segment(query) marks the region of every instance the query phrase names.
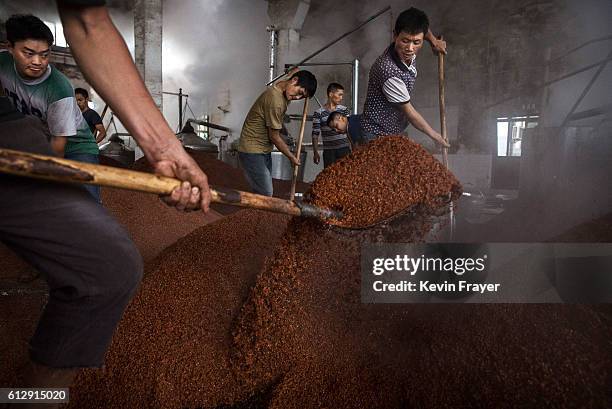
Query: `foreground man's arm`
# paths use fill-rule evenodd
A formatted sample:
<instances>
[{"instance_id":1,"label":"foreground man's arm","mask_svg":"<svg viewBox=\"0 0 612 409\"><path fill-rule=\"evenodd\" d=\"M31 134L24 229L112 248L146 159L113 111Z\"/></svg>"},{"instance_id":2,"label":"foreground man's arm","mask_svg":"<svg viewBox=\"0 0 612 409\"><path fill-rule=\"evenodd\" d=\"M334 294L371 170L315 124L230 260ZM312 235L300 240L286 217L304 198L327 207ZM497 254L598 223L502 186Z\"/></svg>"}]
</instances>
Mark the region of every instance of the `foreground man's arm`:
<instances>
[{"instance_id":1,"label":"foreground man's arm","mask_svg":"<svg viewBox=\"0 0 612 409\"><path fill-rule=\"evenodd\" d=\"M177 178L183 181L181 187L174 190L170 196L162 198L168 203L175 206L180 210L192 209L201 207L204 212L208 211L211 197L206 176L191 157L184 150L155 104L138 73L123 39L113 24L105 7L79 7L67 5L62 0L58 0L58 8L64 29L65 36L71 48L73 56L86 79L115 112L129 132L134 136L149 162L153 165L156 173ZM92 49L97 51L91 54Z\"/></svg>"}]
</instances>

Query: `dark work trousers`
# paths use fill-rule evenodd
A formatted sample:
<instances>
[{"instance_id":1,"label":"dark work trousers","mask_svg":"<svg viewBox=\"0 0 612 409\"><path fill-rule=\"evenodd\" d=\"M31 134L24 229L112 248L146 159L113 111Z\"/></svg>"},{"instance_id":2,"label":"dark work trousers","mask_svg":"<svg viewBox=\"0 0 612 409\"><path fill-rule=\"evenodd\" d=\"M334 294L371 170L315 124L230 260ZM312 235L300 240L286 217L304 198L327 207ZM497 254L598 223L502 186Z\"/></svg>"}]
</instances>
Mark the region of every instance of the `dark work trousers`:
<instances>
[{"instance_id":1,"label":"dark work trousers","mask_svg":"<svg viewBox=\"0 0 612 409\"><path fill-rule=\"evenodd\" d=\"M243 169L246 180L254 193L266 196L273 196L272 165L272 160L271 153L249 153L239 152L239 157L240 165Z\"/></svg>"},{"instance_id":2,"label":"dark work trousers","mask_svg":"<svg viewBox=\"0 0 612 409\"><path fill-rule=\"evenodd\" d=\"M352 152L348 146L343 148L335 149L325 149L323 152L323 156L324 168L329 166L338 160L350 154Z\"/></svg>"},{"instance_id":3,"label":"dark work trousers","mask_svg":"<svg viewBox=\"0 0 612 409\"><path fill-rule=\"evenodd\" d=\"M126 306L134 294L142 276L142 261L137 249L126 232L100 204L81 186L72 186L0 174L0 240L36 268L47 281L49 288L49 298L30 343L30 355L33 361L51 367L101 367L113 334ZM40 120L32 115L0 123L0 147L50 155L52 152Z\"/></svg>"},{"instance_id":4,"label":"dark work trousers","mask_svg":"<svg viewBox=\"0 0 612 409\"><path fill-rule=\"evenodd\" d=\"M95 164L99 164L99 155L90 154L84 153L73 153L71 154L65 154L64 157L66 159L73 160L86 163ZM87 184L82 185L94 198L97 202L101 203L101 190L100 186L93 185Z\"/></svg>"}]
</instances>

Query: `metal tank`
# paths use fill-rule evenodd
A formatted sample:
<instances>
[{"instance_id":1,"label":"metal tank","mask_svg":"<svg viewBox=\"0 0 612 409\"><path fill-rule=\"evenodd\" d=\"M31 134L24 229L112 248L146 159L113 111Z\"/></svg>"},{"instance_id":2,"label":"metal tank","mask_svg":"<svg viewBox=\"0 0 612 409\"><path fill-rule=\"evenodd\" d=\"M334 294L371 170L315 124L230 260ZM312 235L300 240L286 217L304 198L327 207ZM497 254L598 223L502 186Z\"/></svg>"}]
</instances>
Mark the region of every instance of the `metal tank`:
<instances>
[{"instance_id":1,"label":"metal tank","mask_svg":"<svg viewBox=\"0 0 612 409\"><path fill-rule=\"evenodd\" d=\"M184 147L193 150L217 155L219 151L218 147L214 144L207 140L197 135L194 129L190 122L193 120L188 120L185 125L177 135L177 137Z\"/></svg>"},{"instance_id":2,"label":"metal tank","mask_svg":"<svg viewBox=\"0 0 612 409\"><path fill-rule=\"evenodd\" d=\"M293 165L289 159L283 154L279 151L272 151L272 178L276 179L285 180L292 180L293 176ZM304 175L305 165L307 157L307 151L302 151L300 155L300 162L301 164L299 168L297 180L301 182L304 180Z\"/></svg>"},{"instance_id":3,"label":"metal tank","mask_svg":"<svg viewBox=\"0 0 612 409\"><path fill-rule=\"evenodd\" d=\"M219 150L217 145L198 136L194 133L183 133L178 135L179 138L184 147L190 149L207 153L218 155Z\"/></svg>"},{"instance_id":4,"label":"metal tank","mask_svg":"<svg viewBox=\"0 0 612 409\"><path fill-rule=\"evenodd\" d=\"M117 162L123 167L130 168L134 164L135 158L135 151L125 145L124 141L120 137L120 135L125 136L129 136L129 134L122 134L114 133L108 141L101 145L99 149L100 155L111 159Z\"/></svg>"}]
</instances>

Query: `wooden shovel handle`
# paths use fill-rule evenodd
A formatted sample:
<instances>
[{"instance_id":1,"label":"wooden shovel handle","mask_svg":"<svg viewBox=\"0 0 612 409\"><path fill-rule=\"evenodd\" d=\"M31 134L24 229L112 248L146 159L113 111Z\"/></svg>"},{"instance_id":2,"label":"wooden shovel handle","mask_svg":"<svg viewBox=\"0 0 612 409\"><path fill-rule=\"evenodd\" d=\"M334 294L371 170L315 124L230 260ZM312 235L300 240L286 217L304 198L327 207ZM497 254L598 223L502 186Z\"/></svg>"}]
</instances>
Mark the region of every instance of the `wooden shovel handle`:
<instances>
[{"instance_id":1,"label":"wooden shovel handle","mask_svg":"<svg viewBox=\"0 0 612 409\"><path fill-rule=\"evenodd\" d=\"M446 120L445 99L445 86L444 63L444 53L440 52L438 54L438 68L439 90L439 104L440 114L441 134L444 140L448 143L447 130ZM445 147L443 147L443 163L447 169L448 167L448 149ZM443 39L441 35L440 37L441 41Z\"/></svg>"},{"instance_id":2,"label":"wooden shovel handle","mask_svg":"<svg viewBox=\"0 0 612 409\"><path fill-rule=\"evenodd\" d=\"M0 171L16 175L69 183L81 183L112 187L164 195L170 194L175 188L180 186L181 182L177 179L147 173L100 165L85 163L66 159L43 155L5 149L0 149Z\"/></svg>"},{"instance_id":3,"label":"wooden shovel handle","mask_svg":"<svg viewBox=\"0 0 612 409\"><path fill-rule=\"evenodd\" d=\"M153 174L100 165L90 164L59 158L5 149L0 149L0 172L29 177L67 183L90 184L165 195L169 195L174 189L180 186L181 181L177 179ZM321 218L342 218L342 213L307 205L297 205L290 201L255 194L231 189L217 188L211 188L212 202L257 209L297 216L305 216Z\"/></svg>"},{"instance_id":4,"label":"wooden shovel handle","mask_svg":"<svg viewBox=\"0 0 612 409\"><path fill-rule=\"evenodd\" d=\"M302 147L305 128L308 111L309 98L305 98L304 102L303 111L300 128L297 146L296 154L298 161L300 160ZM290 196L289 200L293 201L295 197L296 187L297 180L299 172L299 166L294 166L291 187L290 192ZM300 164L301 166L305 166L305 164Z\"/></svg>"}]
</instances>

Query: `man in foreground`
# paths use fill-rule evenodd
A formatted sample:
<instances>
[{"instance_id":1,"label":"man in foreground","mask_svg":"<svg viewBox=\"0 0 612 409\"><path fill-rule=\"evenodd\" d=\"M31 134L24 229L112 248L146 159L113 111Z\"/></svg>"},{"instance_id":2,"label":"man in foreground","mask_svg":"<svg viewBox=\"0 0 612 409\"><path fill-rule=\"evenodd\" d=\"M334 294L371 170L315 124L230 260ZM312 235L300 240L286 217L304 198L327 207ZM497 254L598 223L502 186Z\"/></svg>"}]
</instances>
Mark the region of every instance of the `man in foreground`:
<instances>
[{"instance_id":1,"label":"man in foreground","mask_svg":"<svg viewBox=\"0 0 612 409\"><path fill-rule=\"evenodd\" d=\"M85 189L4 175L0 175L0 240L38 269L49 284L49 298L30 343L30 362L25 372L22 387L69 387L78 369L84 367L101 367L113 334L127 304L134 294L142 276L142 262L137 250L125 231L104 208L91 199ZM58 6L66 37L76 61L87 80L110 106L137 141L157 174L179 178L183 184L163 200L181 210L201 209L208 212L211 197L206 176L191 157L186 153L156 106L140 77L122 38L112 22L102 0L58 0ZM9 99L2 97L0 101L0 148L13 149L43 154L53 154L43 124L37 117L24 115L16 110ZM17 404L18 408L28 408L26 404ZM34 407L46 407L35 403Z\"/></svg>"}]
</instances>

